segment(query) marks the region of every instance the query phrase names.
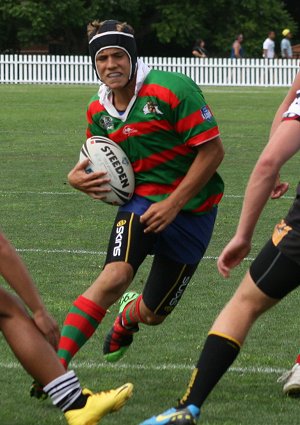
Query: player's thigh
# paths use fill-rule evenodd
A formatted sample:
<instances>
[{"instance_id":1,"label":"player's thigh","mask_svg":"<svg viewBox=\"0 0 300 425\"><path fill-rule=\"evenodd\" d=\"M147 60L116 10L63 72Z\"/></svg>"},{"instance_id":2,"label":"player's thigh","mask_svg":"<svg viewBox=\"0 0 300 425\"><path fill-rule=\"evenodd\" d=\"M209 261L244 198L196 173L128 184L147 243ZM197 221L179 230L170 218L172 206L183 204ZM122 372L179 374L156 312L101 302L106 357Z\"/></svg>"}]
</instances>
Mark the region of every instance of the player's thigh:
<instances>
[{"instance_id":1,"label":"player's thigh","mask_svg":"<svg viewBox=\"0 0 300 425\"><path fill-rule=\"evenodd\" d=\"M144 260L147 255L152 253L155 242L158 237L154 234L144 234L144 225L140 223L140 216L132 212L119 211L114 222L111 233L105 263L105 265L117 262L124 262L131 265L135 274L140 265Z\"/></svg>"}]
</instances>

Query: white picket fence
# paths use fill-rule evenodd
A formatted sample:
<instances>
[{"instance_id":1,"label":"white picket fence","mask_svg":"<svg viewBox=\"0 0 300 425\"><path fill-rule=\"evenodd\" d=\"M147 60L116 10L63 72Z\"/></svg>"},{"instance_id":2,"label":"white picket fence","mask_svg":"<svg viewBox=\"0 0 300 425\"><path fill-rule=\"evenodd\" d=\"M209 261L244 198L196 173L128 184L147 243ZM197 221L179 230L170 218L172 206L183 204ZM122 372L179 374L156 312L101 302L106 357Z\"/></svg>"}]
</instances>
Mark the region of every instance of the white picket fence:
<instances>
[{"instance_id":1,"label":"white picket fence","mask_svg":"<svg viewBox=\"0 0 300 425\"><path fill-rule=\"evenodd\" d=\"M254 86L290 86L299 68L299 59L293 59L286 60L278 59L271 60L263 59L195 58L173 57L143 57L144 62L154 68L168 71L184 73L189 76L199 85ZM0 83L13 84L25 83L30 84L98 84L94 73L89 56L28 55L0 55Z\"/></svg>"}]
</instances>

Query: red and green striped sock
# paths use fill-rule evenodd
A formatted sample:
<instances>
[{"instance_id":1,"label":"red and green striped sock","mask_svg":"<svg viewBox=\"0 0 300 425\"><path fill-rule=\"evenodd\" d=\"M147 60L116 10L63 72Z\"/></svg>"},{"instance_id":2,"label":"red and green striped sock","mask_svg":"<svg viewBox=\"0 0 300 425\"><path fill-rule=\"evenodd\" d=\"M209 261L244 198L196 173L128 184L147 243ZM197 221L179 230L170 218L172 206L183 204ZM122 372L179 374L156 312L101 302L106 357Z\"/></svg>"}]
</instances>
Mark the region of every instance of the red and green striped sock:
<instances>
[{"instance_id":1,"label":"red and green striped sock","mask_svg":"<svg viewBox=\"0 0 300 425\"><path fill-rule=\"evenodd\" d=\"M127 328L136 327L139 322L144 322L141 316L140 311L140 304L142 300L142 295L139 295L136 299L129 303L128 303L122 312L122 323L125 328Z\"/></svg>"},{"instance_id":2,"label":"red and green striped sock","mask_svg":"<svg viewBox=\"0 0 300 425\"><path fill-rule=\"evenodd\" d=\"M58 350L58 355L63 365L67 369L68 365L73 357L91 336L92 336L106 314L106 310L92 301L80 295L74 302L65 320L61 333Z\"/></svg>"}]
</instances>

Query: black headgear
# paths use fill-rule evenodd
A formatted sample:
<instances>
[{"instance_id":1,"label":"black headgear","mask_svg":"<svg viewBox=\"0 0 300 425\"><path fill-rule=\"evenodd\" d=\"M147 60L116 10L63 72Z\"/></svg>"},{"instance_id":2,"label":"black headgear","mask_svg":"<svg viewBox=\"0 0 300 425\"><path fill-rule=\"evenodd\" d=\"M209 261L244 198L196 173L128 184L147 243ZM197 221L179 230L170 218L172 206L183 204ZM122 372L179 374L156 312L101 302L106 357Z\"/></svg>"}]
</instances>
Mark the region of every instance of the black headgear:
<instances>
[{"instance_id":1,"label":"black headgear","mask_svg":"<svg viewBox=\"0 0 300 425\"><path fill-rule=\"evenodd\" d=\"M137 64L137 51L135 39L133 34L129 32L126 28L122 32L116 30L116 25L121 22L114 20L105 21L100 30L100 32L94 35L89 42L89 50L92 61L93 66L95 70L97 76L100 80L100 76L98 73L96 65L96 57L98 53L104 49L109 48L119 48L124 50L128 56L130 61L130 70L129 81L131 81L134 76Z\"/></svg>"}]
</instances>

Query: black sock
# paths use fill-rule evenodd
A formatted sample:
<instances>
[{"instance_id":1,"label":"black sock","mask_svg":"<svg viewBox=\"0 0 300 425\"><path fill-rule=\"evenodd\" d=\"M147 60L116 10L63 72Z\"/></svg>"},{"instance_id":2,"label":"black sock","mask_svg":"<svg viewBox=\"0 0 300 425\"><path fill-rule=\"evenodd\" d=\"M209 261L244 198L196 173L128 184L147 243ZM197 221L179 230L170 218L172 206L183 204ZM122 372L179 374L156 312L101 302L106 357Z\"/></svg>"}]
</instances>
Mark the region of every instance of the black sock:
<instances>
[{"instance_id":1,"label":"black sock","mask_svg":"<svg viewBox=\"0 0 300 425\"><path fill-rule=\"evenodd\" d=\"M236 358L240 350L240 346L238 342L225 336L214 334L213 333L208 335L203 349L201 353L196 367L193 372L191 379L186 392L182 399L179 401L179 405L184 407L190 404L193 404L200 408L203 403L211 391Z\"/></svg>"},{"instance_id":2,"label":"black sock","mask_svg":"<svg viewBox=\"0 0 300 425\"><path fill-rule=\"evenodd\" d=\"M80 409L84 407L86 405L87 399L89 396L89 394L83 394L81 391L81 395L69 406L68 407L64 412L71 410Z\"/></svg>"}]
</instances>

